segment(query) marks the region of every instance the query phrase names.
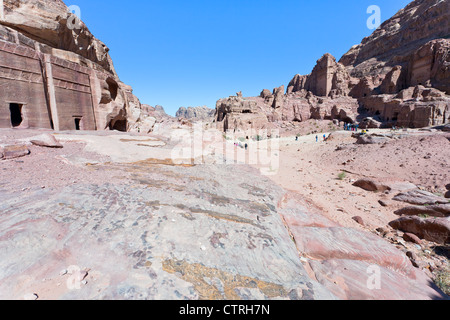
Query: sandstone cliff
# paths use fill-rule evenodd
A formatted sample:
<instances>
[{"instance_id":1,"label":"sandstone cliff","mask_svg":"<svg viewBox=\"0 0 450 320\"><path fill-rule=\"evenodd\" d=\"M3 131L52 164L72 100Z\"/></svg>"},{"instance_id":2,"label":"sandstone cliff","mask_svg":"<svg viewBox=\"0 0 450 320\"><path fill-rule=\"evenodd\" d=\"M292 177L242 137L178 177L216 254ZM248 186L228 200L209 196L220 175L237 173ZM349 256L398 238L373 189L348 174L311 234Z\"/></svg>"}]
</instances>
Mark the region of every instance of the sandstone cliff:
<instances>
[{"instance_id":1,"label":"sandstone cliff","mask_svg":"<svg viewBox=\"0 0 450 320\"><path fill-rule=\"evenodd\" d=\"M450 3L447 1L435 0L414 0L390 19L385 22L368 37L364 38L360 44L353 47L341 58L340 62L347 67L352 76L360 78L367 76L384 75L397 65L407 66L410 62L411 56L415 53L417 49L423 46L432 40L449 38L450 32Z\"/></svg>"},{"instance_id":2,"label":"sandstone cliff","mask_svg":"<svg viewBox=\"0 0 450 320\"><path fill-rule=\"evenodd\" d=\"M205 120L210 118L214 116L215 112L216 111L205 106L201 106L203 107L187 107L189 108L181 107L176 113L176 117L180 118L184 118L190 120Z\"/></svg>"},{"instance_id":3,"label":"sandstone cliff","mask_svg":"<svg viewBox=\"0 0 450 320\"><path fill-rule=\"evenodd\" d=\"M56 130L96 130L113 129L128 132L140 120L142 112L139 100L133 95L131 87L122 83L115 71L107 46L93 36L85 24L76 17L61 0L4 0L4 19L0 21L0 99L3 106L0 110L0 127L23 127L52 128Z\"/></svg>"},{"instance_id":4,"label":"sandstone cliff","mask_svg":"<svg viewBox=\"0 0 450 320\"><path fill-rule=\"evenodd\" d=\"M368 117L375 117L379 125L387 127L394 126L411 127L416 128L441 125L450 122L450 47L449 2L436 0L416 0L380 26L372 35L364 39L361 44L353 47L338 62L329 52L320 58L310 75L296 75L289 83L284 93L284 86L274 89L272 93L266 89L257 97L243 98L238 96L218 101L215 121L218 128L226 130L245 130L279 126L280 122L305 121L309 119L321 119L338 120L353 123L360 123ZM236 99L255 106L252 110L235 108Z\"/></svg>"}]
</instances>

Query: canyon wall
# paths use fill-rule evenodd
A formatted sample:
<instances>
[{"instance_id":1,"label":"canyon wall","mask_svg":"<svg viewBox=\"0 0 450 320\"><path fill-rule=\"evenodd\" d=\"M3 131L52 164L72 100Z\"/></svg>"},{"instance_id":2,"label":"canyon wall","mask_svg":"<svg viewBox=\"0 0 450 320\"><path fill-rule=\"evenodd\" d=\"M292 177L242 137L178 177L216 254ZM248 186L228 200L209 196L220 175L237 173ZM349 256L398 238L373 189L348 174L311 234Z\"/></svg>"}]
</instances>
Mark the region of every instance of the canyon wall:
<instances>
[{"instance_id":1,"label":"canyon wall","mask_svg":"<svg viewBox=\"0 0 450 320\"><path fill-rule=\"evenodd\" d=\"M112 129L122 131L128 131L136 128L142 113L140 101L132 94L132 88L122 83L116 73L106 45L93 36L83 22L76 18L61 0L4 0L4 18L0 22L0 127L37 128L45 128L57 130L97 130Z\"/></svg>"},{"instance_id":2,"label":"canyon wall","mask_svg":"<svg viewBox=\"0 0 450 320\"><path fill-rule=\"evenodd\" d=\"M270 90L263 90L260 96L244 98L240 95L219 100L216 107L216 125L218 129L235 131L279 126L281 122L301 122L310 119L326 119L343 121L349 123L362 123L369 117L373 117L380 126L388 127L395 126L417 128L442 125L450 122L450 39L450 2L435 0L416 0L380 26L372 35L364 39L360 45L354 46L338 61L329 52L321 57L309 75L295 75L284 91L284 86ZM254 105L253 110L240 110L234 107L237 102Z\"/></svg>"}]
</instances>

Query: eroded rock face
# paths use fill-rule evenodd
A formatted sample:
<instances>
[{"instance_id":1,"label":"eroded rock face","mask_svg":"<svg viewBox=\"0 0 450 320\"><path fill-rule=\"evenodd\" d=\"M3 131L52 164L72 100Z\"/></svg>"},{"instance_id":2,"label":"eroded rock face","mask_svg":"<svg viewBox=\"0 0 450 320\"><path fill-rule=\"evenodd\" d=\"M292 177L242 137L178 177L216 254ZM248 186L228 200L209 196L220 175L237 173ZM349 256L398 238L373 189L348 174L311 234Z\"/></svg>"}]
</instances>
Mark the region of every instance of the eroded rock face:
<instances>
[{"instance_id":1,"label":"eroded rock face","mask_svg":"<svg viewBox=\"0 0 450 320\"><path fill-rule=\"evenodd\" d=\"M0 148L0 159L4 160L8 160L22 157L26 156L30 154L30 151L26 145L10 145Z\"/></svg>"},{"instance_id":2,"label":"eroded rock face","mask_svg":"<svg viewBox=\"0 0 450 320\"><path fill-rule=\"evenodd\" d=\"M420 190L412 190L404 193L400 193L393 198L393 200L398 201L404 202L415 205L431 205L444 204L448 204L448 200L442 197L426 191Z\"/></svg>"},{"instance_id":3,"label":"eroded rock face","mask_svg":"<svg viewBox=\"0 0 450 320\"><path fill-rule=\"evenodd\" d=\"M219 100L216 105L215 120L217 129L225 131L250 130L254 129L256 130L267 127L269 122L266 116L262 112L258 112L258 102L254 100L245 99L238 95L239 96L231 96L227 98Z\"/></svg>"},{"instance_id":4,"label":"eroded rock face","mask_svg":"<svg viewBox=\"0 0 450 320\"><path fill-rule=\"evenodd\" d=\"M25 36L30 38L41 44L54 48L75 53L99 65L104 69L112 74L116 75L112 61L108 53L109 49L106 45L99 40L95 38L83 22L75 18L70 14L66 5L60 0L4 0L4 7L5 19L2 24L20 32Z\"/></svg>"},{"instance_id":5,"label":"eroded rock face","mask_svg":"<svg viewBox=\"0 0 450 320\"><path fill-rule=\"evenodd\" d=\"M0 21L0 58L3 62L0 72L0 99L3 106L0 110L0 127L43 128L59 130L102 130L109 129L127 131L137 122L142 111L140 102L132 93L132 88L122 83L116 73L106 45L94 37L85 24L68 11L67 7L61 0L4 0L5 20Z\"/></svg>"},{"instance_id":6,"label":"eroded rock face","mask_svg":"<svg viewBox=\"0 0 450 320\"><path fill-rule=\"evenodd\" d=\"M445 39L448 35L450 16L450 5L448 1L432 0L416 0L413 1L391 18L385 22L370 36L362 40L361 44L354 46L340 59L340 63L346 66L352 76L360 78L365 76L384 75L390 72L393 67L400 64L404 65L408 64L411 56L418 49L430 41L436 39Z\"/></svg>"},{"instance_id":7,"label":"eroded rock face","mask_svg":"<svg viewBox=\"0 0 450 320\"><path fill-rule=\"evenodd\" d=\"M370 36L364 39L361 44L353 47L337 62L333 56L327 53L318 60L310 75L297 75L289 82L285 95L281 96L277 89L271 94L269 90L264 90L260 96L266 104L261 106L261 114L267 115L270 122L287 121L304 121L310 118L317 119L337 119L349 122L360 122L361 118L376 117L381 123L376 127L405 127L418 128L441 125L450 122L450 57L449 53L450 43L448 38L450 8L448 1L430 0L416 0L384 23ZM330 112L335 105L339 112ZM344 109L344 115L339 111Z\"/></svg>"},{"instance_id":8,"label":"eroded rock face","mask_svg":"<svg viewBox=\"0 0 450 320\"><path fill-rule=\"evenodd\" d=\"M85 184L57 190L46 190L22 196L25 206L14 206L8 194L0 192L2 213L19 217L16 224L28 228L25 234L8 223L2 227L0 249L4 258L0 263L0 297L5 298L20 299L30 290L44 299L166 299L170 300L225 299L336 299L333 294L308 276L299 258L298 253L277 211L277 202L283 192L268 180L254 175L252 169L217 166L182 167L145 165L143 161L139 164L105 168L122 176L129 170L135 172L132 180L98 185ZM61 271L75 268L79 271L88 269L87 284L76 282L80 290L66 285L72 276ZM17 279L27 272L28 266L33 269L29 284L33 289L24 289L17 285ZM14 241L30 244L13 250L9 244ZM45 238L36 235L46 229ZM253 185L255 176L260 183ZM40 211L39 218L33 216ZM43 277L49 279L44 284Z\"/></svg>"},{"instance_id":9,"label":"eroded rock face","mask_svg":"<svg viewBox=\"0 0 450 320\"><path fill-rule=\"evenodd\" d=\"M184 118L190 120L205 120L213 117L216 111L205 106L202 107L187 107L189 108L181 107L176 113L176 117L179 118Z\"/></svg>"},{"instance_id":10,"label":"eroded rock face","mask_svg":"<svg viewBox=\"0 0 450 320\"><path fill-rule=\"evenodd\" d=\"M75 167L76 171L89 176L83 183L52 185L47 188L34 188L22 193L19 203L15 196L18 189L0 185L0 208L2 215L0 222L0 249L3 258L0 262L0 299L22 299L32 291L41 299L140 299L186 300L209 299L248 300L281 299L426 299L445 298L440 291L430 286L430 279L421 271L414 268L405 254L381 238L370 233L342 227L322 215L303 206L297 195L286 191L248 166L226 166L220 165L178 166L165 159L166 146L158 146L160 158L131 163L110 161L92 166ZM382 273L382 288L373 291L367 284L374 266ZM52 179L43 171L40 181L44 185ZM61 152L65 150L44 149L50 152ZM75 170L68 164L66 170Z\"/></svg>"},{"instance_id":11,"label":"eroded rock face","mask_svg":"<svg viewBox=\"0 0 450 320\"><path fill-rule=\"evenodd\" d=\"M400 209L394 212L396 215L403 216L401 215L410 216L419 216L421 215L435 217L450 217L450 203L446 204L426 206L411 206Z\"/></svg>"},{"instance_id":12,"label":"eroded rock face","mask_svg":"<svg viewBox=\"0 0 450 320\"><path fill-rule=\"evenodd\" d=\"M415 235L422 239L442 244L446 244L450 243L450 218L431 218L427 219L414 216L409 216L407 217L403 217L391 222L389 225L395 229L414 234Z\"/></svg>"},{"instance_id":13,"label":"eroded rock face","mask_svg":"<svg viewBox=\"0 0 450 320\"><path fill-rule=\"evenodd\" d=\"M63 148L63 145L59 142L57 140L53 135L49 134L43 134L38 136L30 138L29 140L33 145L42 146L40 147L59 148Z\"/></svg>"},{"instance_id":14,"label":"eroded rock face","mask_svg":"<svg viewBox=\"0 0 450 320\"><path fill-rule=\"evenodd\" d=\"M293 87L292 92L304 90L312 92L314 95L326 97L330 95L331 93L338 96L346 96L349 92L350 76L345 68L342 64L336 62L336 59L331 54L327 53L317 61L317 63L311 74L305 77L297 75L291 81L289 85Z\"/></svg>"}]
</instances>

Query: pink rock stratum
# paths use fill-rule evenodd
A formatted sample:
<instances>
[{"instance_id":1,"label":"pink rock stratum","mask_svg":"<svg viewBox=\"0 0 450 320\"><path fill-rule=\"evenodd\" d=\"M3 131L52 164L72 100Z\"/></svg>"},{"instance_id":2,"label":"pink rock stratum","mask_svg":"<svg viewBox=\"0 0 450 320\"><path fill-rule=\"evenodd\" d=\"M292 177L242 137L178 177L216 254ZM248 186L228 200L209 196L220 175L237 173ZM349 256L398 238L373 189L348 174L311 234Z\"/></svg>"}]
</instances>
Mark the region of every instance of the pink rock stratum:
<instances>
[{"instance_id":1,"label":"pink rock stratum","mask_svg":"<svg viewBox=\"0 0 450 320\"><path fill-rule=\"evenodd\" d=\"M105 44L95 38L81 21L75 30L69 26L73 19L62 0L4 0L4 20L0 21L0 254L0 299L44 300L48 299L185 300L209 299L246 300L272 299L317 300L345 299L406 300L449 299L449 234L448 199L450 172L449 22L449 1L415 0L339 59L324 53L309 75L296 75L288 85L262 91L259 97L244 98L241 92L217 102L215 111L203 107L180 109L176 119L167 115L162 107L144 105L118 77ZM265 143L274 143L270 165L247 161L270 150ZM362 137L342 128L342 123L359 124L370 131ZM216 139L193 141L199 128Z\"/></svg>"}]
</instances>

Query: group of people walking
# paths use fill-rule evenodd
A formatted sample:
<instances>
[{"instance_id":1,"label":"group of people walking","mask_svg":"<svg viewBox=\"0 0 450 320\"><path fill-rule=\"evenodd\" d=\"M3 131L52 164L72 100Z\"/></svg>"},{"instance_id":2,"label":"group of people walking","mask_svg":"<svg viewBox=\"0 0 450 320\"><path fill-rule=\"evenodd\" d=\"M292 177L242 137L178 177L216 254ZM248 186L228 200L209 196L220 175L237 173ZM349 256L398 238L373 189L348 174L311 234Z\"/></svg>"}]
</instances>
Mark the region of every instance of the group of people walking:
<instances>
[{"instance_id":1,"label":"group of people walking","mask_svg":"<svg viewBox=\"0 0 450 320\"><path fill-rule=\"evenodd\" d=\"M347 131L351 131L358 132L359 126L358 124L344 123L344 130Z\"/></svg>"},{"instance_id":2,"label":"group of people walking","mask_svg":"<svg viewBox=\"0 0 450 320\"><path fill-rule=\"evenodd\" d=\"M237 143L239 142L235 142L234 145L236 147L242 148L243 149L248 150L248 143L242 144L241 142Z\"/></svg>"}]
</instances>

